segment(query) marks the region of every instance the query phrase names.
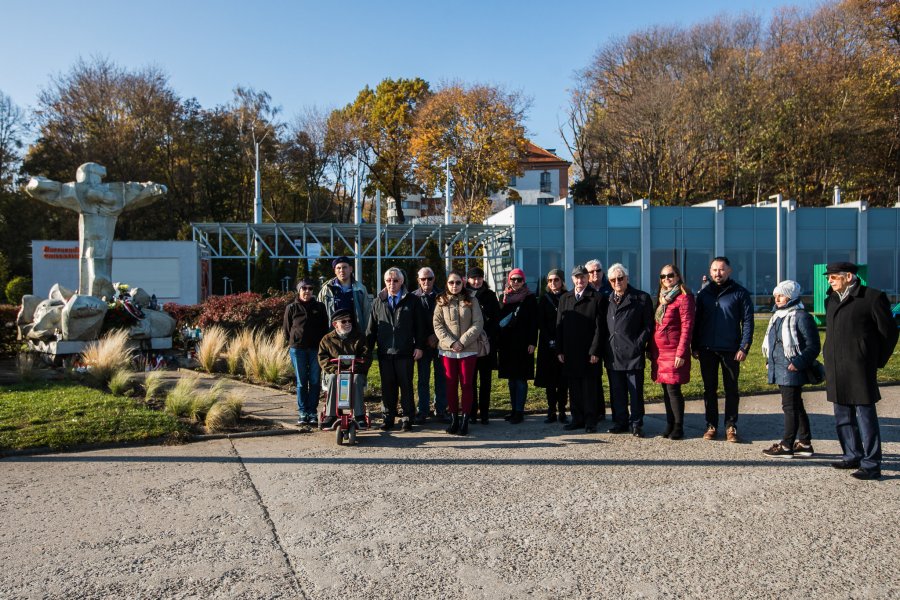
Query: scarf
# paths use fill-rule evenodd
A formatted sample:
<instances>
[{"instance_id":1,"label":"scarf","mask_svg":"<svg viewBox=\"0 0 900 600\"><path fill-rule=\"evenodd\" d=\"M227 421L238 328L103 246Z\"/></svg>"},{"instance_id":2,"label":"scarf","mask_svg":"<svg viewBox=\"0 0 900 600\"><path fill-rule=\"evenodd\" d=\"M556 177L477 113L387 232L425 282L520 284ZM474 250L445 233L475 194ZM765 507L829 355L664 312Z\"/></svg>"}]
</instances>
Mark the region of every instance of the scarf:
<instances>
[{"instance_id":1,"label":"scarf","mask_svg":"<svg viewBox=\"0 0 900 600\"><path fill-rule=\"evenodd\" d=\"M522 301L528 296L534 293L528 288L527 284L523 284L517 293L511 286L507 286L504 291L503 302L505 304L513 304Z\"/></svg>"},{"instance_id":2,"label":"scarf","mask_svg":"<svg viewBox=\"0 0 900 600\"><path fill-rule=\"evenodd\" d=\"M661 295L659 303L655 312L655 317L656 323L661 324L663 320L668 304L672 303L677 296L681 294L681 289L680 285L677 285L669 291Z\"/></svg>"},{"instance_id":3,"label":"scarf","mask_svg":"<svg viewBox=\"0 0 900 600\"><path fill-rule=\"evenodd\" d=\"M797 311L804 308L803 302L797 301L775 311L769 322L763 342L762 349L764 355L768 360L771 350L769 346L769 334L774 324L777 320L782 319L781 326L781 336L784 353L786 358L790 359L798 355L800 351L799 337L796 323L797 317Z\"/></svg>"}]
</instances>

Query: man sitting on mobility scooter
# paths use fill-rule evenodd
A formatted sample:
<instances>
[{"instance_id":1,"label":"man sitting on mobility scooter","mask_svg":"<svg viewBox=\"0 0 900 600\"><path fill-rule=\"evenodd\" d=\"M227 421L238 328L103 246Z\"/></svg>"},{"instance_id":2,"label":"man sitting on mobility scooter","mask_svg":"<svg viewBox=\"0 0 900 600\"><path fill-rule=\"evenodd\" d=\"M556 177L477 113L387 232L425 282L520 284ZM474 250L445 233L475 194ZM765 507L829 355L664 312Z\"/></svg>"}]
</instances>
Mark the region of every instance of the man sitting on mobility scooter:
<instances>
[{"instance_id":1,"label":"man sitting on mobility scooter","mask_svg":"<svg viewBox=\"0 0 900 600\"><path fill-rule=\"evenodd\" d=\"M324 429L331 428L337 419L337 404L334 400L336 376L338 363L332 361L343 356L353 355L357 360L354 366L352 399L354 419L360 429L368 427L363 399L367 373L372 363L372 353L361 331L353 322L352 314L349 310L339 309L332 316L333 330L324 336L319 345L318 360L323 372L328 375L325 409L325 418L319 426Z\"/></svg>"}]
</instances>

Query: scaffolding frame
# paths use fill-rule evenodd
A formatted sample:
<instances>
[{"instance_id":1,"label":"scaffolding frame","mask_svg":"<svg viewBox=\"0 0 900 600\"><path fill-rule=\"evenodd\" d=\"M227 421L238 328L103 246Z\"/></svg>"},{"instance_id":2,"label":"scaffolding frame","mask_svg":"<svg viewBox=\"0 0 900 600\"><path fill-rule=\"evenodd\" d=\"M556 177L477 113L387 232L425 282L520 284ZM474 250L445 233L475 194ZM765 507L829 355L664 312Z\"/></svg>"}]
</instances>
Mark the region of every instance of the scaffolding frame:
<instances>
[{"instance_id":1,"label":"scaffolding frame","mask_svg":"<svg viewBox=\"0 0 900 600\"><path fill-rule=\"evenodd\" d=\"M455 260L464 260L466 270L471 260L484 260L488 277L503 273L504 264L515 257L513 225L455 224L390 224L386 225L339 223L191 223L193 240L199 244L206 255L213 260L242 260L246 262L247 289L250 289L252 266L259 254L265 252L272 259L300 259L313 260L349 256L356 259L356 277L361 279L365 262L375 261L376 273L382 273L382 261L393 259L423 259L427 244L434 241L447 267ZM309 255L310 244L317 244L318 255Z\"/></svg>"}]
</instances>

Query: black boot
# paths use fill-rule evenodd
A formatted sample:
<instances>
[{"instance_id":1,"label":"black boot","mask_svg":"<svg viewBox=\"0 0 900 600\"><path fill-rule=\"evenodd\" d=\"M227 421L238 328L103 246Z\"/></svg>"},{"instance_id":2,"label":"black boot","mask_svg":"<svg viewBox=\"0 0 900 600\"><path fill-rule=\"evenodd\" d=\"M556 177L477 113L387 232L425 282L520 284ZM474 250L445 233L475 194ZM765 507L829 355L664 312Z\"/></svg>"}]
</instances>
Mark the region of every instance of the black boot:
<instances>
[{"instance_id":1,"label":"black boot","mask_svg":"<svg viewBox=\"0 0 900 600\"><path fill-rule=\"evenodd\" d=\"M562 424L566 424L570 421L569 420L564 410L560 411L558 421Z\"/></svg>"},{"instance_id":2,"label":"black boot","mask_svg":"<svg viewBox=\"0 0 900 600\"><path fill-rule=\"evenodd\" d=\"M511 416L509 423L512 424L518 424L522 423L524 418L522 411L514 411Z\"/></svg>"},{"instance_id":3,"label":"black boot","mask_svg":"<svg viewBox=\"0 0 900 600\"><path fill-rule=\"evenodd\" d=\"M511 421L514 417L516 413L516 411L512 411L512 412L504 416L504 420L507 421Z\"/></svg>"},{"instance_id":4,"label":"black boot","mask_svg":"<svg viewBox=\"0 0 900 600\"><path fill-rule=\"evenodd\" d=\"M674 440L678 440L683 439L684 435L683 427L681 423L676 423L673 428L669 436L669 439Z\"/></svg>"},{"instance_id":5,"label":"black boot","mask_svg":"<svg viewBox=\"0 0 900 600\"><path fill-rule=\"evenodd\" d=\"M458 430L457 434L461 436L466 436L468 433L470 418L468 415L464 415Z\"/></svg>"},{"instance_id":6,"label":"black boot","mask_svg":"<svg viewBox=\"0 0 900 600\"><path fill-rule=\"evenodd\" d=\"M661 437L666 438L668 438L671 434L675 426L671 423L667 423L666 427L664 429L661 434Z\"/></svg>"},{"instance_id":7,"label":"black boot","mask_svg":"<svg viewBox=\"0 0 900 600\"><path fill-rule=\"evenodd\" d=\"M460 419L458 413L451 413L451 421L450 426L445 430L449 434L457 434L460 428ZM466 422L468 422L468 415L465 416Z\"/></svg>"},{"instance_id":8,"label":"black boot","mask_svg":"<svg viewBox=\"0 0 900 600\"><path fill-rule=\"evenodd\" d=\"M557 422L557 415L553 412L549 412L544 422L548 424Z\"/></svg>"}]
</instances>

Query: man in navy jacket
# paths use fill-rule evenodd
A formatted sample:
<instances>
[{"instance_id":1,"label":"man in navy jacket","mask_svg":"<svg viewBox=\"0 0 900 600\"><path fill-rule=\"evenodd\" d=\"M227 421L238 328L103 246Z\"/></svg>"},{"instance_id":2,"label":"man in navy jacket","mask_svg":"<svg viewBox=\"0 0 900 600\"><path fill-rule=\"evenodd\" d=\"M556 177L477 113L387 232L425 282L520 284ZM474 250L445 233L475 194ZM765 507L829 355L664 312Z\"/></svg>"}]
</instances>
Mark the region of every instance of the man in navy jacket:
<instances>
[{"instance_id":1,"label":"man in navy jacket","mask_svg":"<svg viewBox=\"0 0 900 600\"><path fill-rule=\"evenodd\" d=\"M754 325L753 306L749 292L731 278L732 269L727 257L721 256L713 259L710 266L710 283L697 294L696 313L692 344L692 355L699 359L704 389L704 398L707 428L703 438L711 441L717 437L719 415L718 408L718 372L721 365L725 397L725 415L726 439L730 442L738 442L736 425L738 417L739 398L738 381L740 365L748 356L752 342Z\"/></svg>"}]
</instances>

